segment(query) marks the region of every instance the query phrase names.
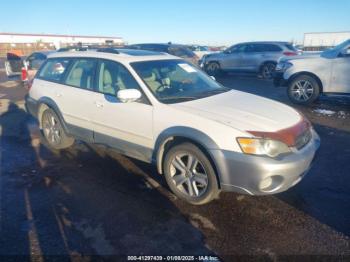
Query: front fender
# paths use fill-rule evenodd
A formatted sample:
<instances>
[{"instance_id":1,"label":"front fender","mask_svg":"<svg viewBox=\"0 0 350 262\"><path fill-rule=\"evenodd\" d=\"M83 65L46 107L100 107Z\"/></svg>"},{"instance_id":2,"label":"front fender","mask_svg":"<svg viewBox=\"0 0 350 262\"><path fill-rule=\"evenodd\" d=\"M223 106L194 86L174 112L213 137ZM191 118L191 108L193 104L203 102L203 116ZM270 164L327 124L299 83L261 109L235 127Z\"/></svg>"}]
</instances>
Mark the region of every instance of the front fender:
<instances>
[{"instance_id":1,"label":"front fender","mask_svg":"<svg viewBox=\"0 0 350 262\"><path fill-rule=\"evenodd\" d=\"M196 129L190 127L180 126L172 127L167 129L160 133L157 139L155 144L155 148L153 156L154 162L156 162L158 172L161 174L162 172L162 164L165 146L167 142L176 138L181 138L192 141L207 150L208 154L210 149L217 149L219 148L215 141L206 134Z\"/></svg>"}]
</instances>

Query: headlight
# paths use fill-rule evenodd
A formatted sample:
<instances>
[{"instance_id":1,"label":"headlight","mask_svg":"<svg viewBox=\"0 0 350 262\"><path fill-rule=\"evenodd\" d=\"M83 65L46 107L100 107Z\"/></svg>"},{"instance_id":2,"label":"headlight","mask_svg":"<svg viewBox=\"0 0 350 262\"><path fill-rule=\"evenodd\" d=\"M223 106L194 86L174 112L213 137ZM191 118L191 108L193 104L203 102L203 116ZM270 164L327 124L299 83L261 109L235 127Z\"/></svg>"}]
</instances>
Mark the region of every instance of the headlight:
<instances>
[{"instance_id":1,"label":"headlight","mask_svg":"<svg viewBox=\"0 0 350 262\"><path fill-rule=\"evenodd\" d=\"M241 148L243 152L243 153L247 154L260 155L265 155L271 157L276 157L280 155L281 154L290 152L290 148L287 145L282 142L276 140L259 138L238 138L237 141Z\"/></svg>"},{"instance_id":2,"label":"headlight","mask_svg":"<svg viewBox=\"0 0 350 262\"><path fill-rule=\"evenodd\" d=\"M278 71L285 71L292 66L293 66L293 64L289 62L279 62L276 67L275 70Z\"/></svg>"}]
</instances>

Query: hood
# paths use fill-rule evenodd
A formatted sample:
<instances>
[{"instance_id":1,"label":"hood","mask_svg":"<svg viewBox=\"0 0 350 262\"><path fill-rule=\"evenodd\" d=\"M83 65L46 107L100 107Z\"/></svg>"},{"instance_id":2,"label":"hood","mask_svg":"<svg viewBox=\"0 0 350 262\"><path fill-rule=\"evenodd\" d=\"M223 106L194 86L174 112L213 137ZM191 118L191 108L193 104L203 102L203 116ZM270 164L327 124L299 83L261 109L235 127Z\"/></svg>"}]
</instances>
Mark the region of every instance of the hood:
<instances>
[{"instance_id":1,"label":"hood","mask_svg":"<svg viewBox=\"0 0 350 262\"><path fill-rule=\"evenodd\" d=\"M321 57L322 52L314 52L310 53L303 53L302 55L292 56L285 56L281 57L279 61L281 62L281 61L285 62L284 61L303 60L301 59L317 59Z\"/></svg>"},{"instance_id":2,"label":"hood","mask_svg":"<svg viewBox=\"0 0 350 262\"><path fill-rule=\"evenodd\" d=\"M272 132L287 128L292 126L299 122L302 118L298 112L290 107L278 102L247 93L232 90L228 92L197 100L170 105L176 108L226 125L242 131L253 131Z\"/></svg>"},{"instance_id":3,"label":"hood","mask_svg":"<svg viewBox=\"0 0 350 262\"><path fill-rule=\"evenodd\" d=\"M213 52L209 53L203 56L205 59L210 59L214 58L217 59L223 57L225 54L222 52Z\"/></svg>"}]
</instances>

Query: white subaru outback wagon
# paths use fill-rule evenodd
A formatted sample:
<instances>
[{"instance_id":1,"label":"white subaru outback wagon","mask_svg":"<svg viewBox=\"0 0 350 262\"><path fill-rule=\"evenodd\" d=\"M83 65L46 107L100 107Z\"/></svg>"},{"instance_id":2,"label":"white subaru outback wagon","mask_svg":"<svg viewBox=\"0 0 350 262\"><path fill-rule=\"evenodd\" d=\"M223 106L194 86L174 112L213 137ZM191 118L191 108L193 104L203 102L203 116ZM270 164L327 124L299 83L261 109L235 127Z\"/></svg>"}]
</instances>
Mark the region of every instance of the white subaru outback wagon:
<instances>
[{"instance_id":1,"label":"white subaru outback wagon","mask_svg":"<svg viewBox=\"0 0 350 262\"><path fill-rule=\"evenodd\" d=\"M309 122L298 112L283 104L243 92L234 91L222 86L200 70L182 59L166 54L137 50L116 50L112 53L91 51L71 53L58 53L51 55L41 67L35 77L26 100L27 110L37 118L44 136L50 146L56 149L63 149L72 145L76 139L92 143L103 144L127 156L155 164L159 173L164 175L171 190L179 197L193 204L204 204L216 197L220 191L231 191L253 195L273 194L284 191L298 183L309 169L320 143L319 138Z\"/></svg>"}]
</instances>

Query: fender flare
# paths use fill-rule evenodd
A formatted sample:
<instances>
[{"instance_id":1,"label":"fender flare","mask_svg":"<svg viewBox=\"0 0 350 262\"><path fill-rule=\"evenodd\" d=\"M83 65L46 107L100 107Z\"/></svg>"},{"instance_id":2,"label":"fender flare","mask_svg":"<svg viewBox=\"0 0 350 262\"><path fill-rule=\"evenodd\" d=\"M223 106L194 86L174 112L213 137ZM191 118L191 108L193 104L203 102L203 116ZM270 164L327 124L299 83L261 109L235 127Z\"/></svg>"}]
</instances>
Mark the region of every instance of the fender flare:
<instances>
[{"instance_id":1,"label":"fender flare","mask_svg":"<svg viewBox=\"0 0 350 262\"><path fill-rule=\"evenodd\" d=\"M64 130L67 134L70 134L66 123L60 110L57 104L51 98L47 97L41 97L38 101L38 105L37 118L41 129L41 115L40 108L43 106L41 105L45 105L54 111L57 115L58 116Z\"/></svg>"},{"instance_id":2,"label":"fender flare","mask_svg":"<svg viewBox=\"0 0 350 262\"><path fill-rule=\"evenodd\" d=\"M287 86L289 86L293 80L301 75L307 75L311 77L316 78L314 79L318 82L320 89L320 93L323 93L323 83L321 79L315 74L311 72L307 71L299 71L301 72L297 72L291 75L290 76L287 81Z\"/></svg>"},{"instance_id":3,"label":"fender flare","mask_svg":"<svg viewBox=\"0 0 350 262\"><path fill-rule=\"evenodd\" d=\"M156 164L157 170L161 175L163 173L162 166L165 150L165 146L168 142L177 138L181 138L185 140L193 141L196 144L200 145L206 152L214 163L214 167L216 170L216 164L214 158L210 153L210 149L219 149L218 145L206 134L196 129L190 127L181 126L173 127L164 130L158 137L155 143L155 149L152 158Z\"/></svg>"}]
</instances>

